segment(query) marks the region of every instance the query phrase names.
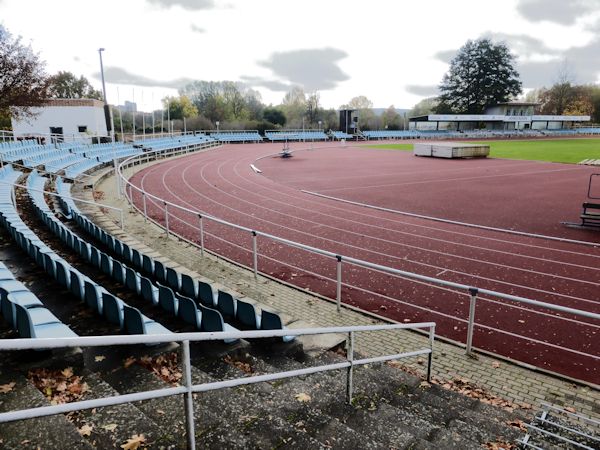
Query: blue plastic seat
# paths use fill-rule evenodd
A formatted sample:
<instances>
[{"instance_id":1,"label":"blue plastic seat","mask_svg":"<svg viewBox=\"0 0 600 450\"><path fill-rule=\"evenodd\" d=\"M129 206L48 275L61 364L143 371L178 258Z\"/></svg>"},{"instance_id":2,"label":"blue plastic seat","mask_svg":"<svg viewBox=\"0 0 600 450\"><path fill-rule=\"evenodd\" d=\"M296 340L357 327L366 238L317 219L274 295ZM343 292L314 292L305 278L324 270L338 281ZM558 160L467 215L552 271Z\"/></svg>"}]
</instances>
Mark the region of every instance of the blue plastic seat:
<instances>
[{"instance_id":1,"label":"blue plastic seat","mask_svg":"<svg viewBox=\"0 0 600 450\"><path fill-rule=\"evenodd\" d=\"M154 260L148 256L143 254L142 259L142 272L146 275L150 276L154 276Z\"/></svg>"},{"instance_id":2,"label":"blue plastic seat","mask_svg":"<svg viewBox=\"0 0 600 450\"><path fill-rule=\"evenodd\" d=\"M158 293L159 291L157 287L153 285L151 281L147 277L140 276L140 280L141 294L144 299L145 300L152 303L152 304L157 305L158 303Z\"/></svg>"},{"instance_id":3,"label":"blue plastic seat","mask_svg":"<svg viewBox=\"0 0 600 450\"><path fill-rule=\"evenodd\" d=\"M279 315L275 313L266 310L262 310L261 319L261 330L275 330L286 329L283 324ZM294 340L296 336L283 336L282 339L285 342L290 342Z\"/></svg>"},{"instance_id":4,"label":"blue plastic seat","mask_svg":"<svg viewBox=\"0 0 600 450\"><path fill-rule=\"evenodd\" d=\"M241 300L237 299L236 316L236 320L240 325L242 329L251 330L255 330L260 329L261 323L261 316L258 314L254 305L248 302Z\"/></svg>"},{"instance_id":5,"label":"blue plastic seat","mask_svg":"<svg viewBox=\"0 0 600 450\"><path fill-rule=\"evenodd\" d=\"M172 332L160 324L143 315L138 309L125 304L123 308L124 318L124 330L129 334L171 334Z\"/></svg>"},{"instance_id":6,"label":"blue plastic seat","mask_svg":"<svg viewBox=\"0 0 600 450\"><path fill-rule=\"evenodd\" d=\"M12 282L4 282L0 288L0 298L2 315L9 325L14 327L16 323L14 304L20 304L25 307L41 305L41 301L24 286L23 284L16 280L12 280Z\"/></svg>"},{"instance_id":7,"label":"blue plastic seat","mask_svg":"<svg viewBox=\"0 0 600 450\"><path fill-rule=\"evenodd\" d=\"M197 298L197 292L196 290L197 284L194 279L190 276L186 274L181 274L181 290L182 294L188 297L193 299Z\"/></svg>"},{"instance_id":8,"label":"blue plastic seat","mask_svg":"<svg viewBox=\"0 0 600 450\"><path fill-rule=\"evenodd\" d=\"M202 315L201 331L209 332L232 331L240 331L225 322L224 321L221 315L218 311L211 308L208 308L200 304L198 307ZM238 341L238 339L225 339L224 342L228 344Z\"/></svg>"},{"instance_id":9,"label":"blue plastic seat","mask_svg":"<svg viewBox=\"0 0 600 450\"><path fill-rule=\"evenodd\" d=\"M219 290L217 300L217 308L221 313L226 320L234 319L236 316L236 301L231 294L223 291Z\"/></svg>"},{"instance_id":10,"label":"blue plastic seat","mask_svg":"<svg viewBox=\"0 0 600 450\"><path fill-rule=\"evenodd\" d=\"M132 261L132 251L130 247L126 244L119 241L121 245L121 254L122 260L128 262L126 263L131 263Z\"/></svg>"},{"instance_id":11,"label":"blue plastic seat","mask_svg":"<svg viewBox=\"0 0 600 450\"><path fill-rule=\"evenodd\" d=\"M121 328L123 328L123 315L124 303L122 300L107 292L102 292L103 315L109 322L117 325Z\"/></svg>"},{"instance_id":12,"label":"blue plastic seat","mask_svg":"<svg viewBox=\"0 0 600 450\"><path fill-rule=\"evenodd\" d=\"M127 288L133 292L139 295L141 292L141 285L140 276L131 268L125 266L125 284Z\"/></svg>"},{"instance_id":13,"label":"blue plastic seat","mask_svg":"<svg viewBox=\"0 0 600 450\"><path fill-rule=\"evenodd\" d=\"M198 280L198 288L197 293L198 291L197 297L198 303L210 308L213 308L215 305L215 296L211 285L205 282Z\"/></svg>"},{"instance_id":14,"label":"blue plastic seat","mask_svg":"<svg viewBox=\"0 0 600 450\"><path fill-rule=\"evenodd\" d=\"M90 262L91 260L91 245L88 243L82 240L80 240L79 245L79 254L86 262Z\"/></svg>"},{"instance_id":15,"label":"blue plastic seat","mask_svg":"<svg viewBox=\"0 0 600 450\"><path fill-rule=\"evenodd\" d=\"M124 285L126 284L125 275L125 270L122 264L117 260L113 260L112 263L112 277L116 282Z\"/></svg>"},{"instance_id":16,"label":"blue plastic seat","mask_svg":"<svg viewBox=\"0 0 600 450\"><path fill-rule=\"evenodd\" d=\"M134 269L138 270L142 270L143 266L142 265L142 256L138 250L134 249L132 249L131 262Z\"/></svg>"},{"instance_id":17,"label":"blue plastic seat","mask_svg":"<svg viewBox=\"0 0 600 450\"><path fill-rule=\"evenodd\" d=\"M155 279L159 282L163 284L167 282L167 274L166 269L163 263L159 262L161 261L154 260L154 268L153 275Z\"/></svg>"},{"instance_id":18,"label":"blue plastic seat","mask_svg":"<svg viewBox=\"0 0 600 450\"><path fill-rule=\"evenodd\" d=\"M103 311L102 298L102 288L90 280L86 280L84 283L85 295L85 301L88 306L93 310L101 315L102 315Z\"/></svg>"},{"instance_id":19,"label":"blue plastic seat","mask_svg":"<svg viewBox=\"0 0 600 450\"><path fill-rule=\"evenodd\" d=\"M185 297L179 297L178 313L178 317L185 322L194 326L197 330L201 330L202 318L202 312L198 308L193 300L189 298Z\"/></svg>"},{"instance_id":20,"label":"blue plastic seat","mask_svg":"<svg viewBox=\"0 0 600 450\"><path fill-rule=\"evenodd\" d=\"M158 303L161 308L166 311L176 316L178 311L178 301L175 297L173 290L167 286L159 285L158 286Z\"/></svg>"},{"instance_id":21,"label":"blue plastic seat","mask_svg":"<svg viewBox=\"0 0 600 450\"><path fill-rule=\"evenodd\" d=\"M70 269L70 290L73 295L80 300L84 302L85 296L85 280L82 274L74 269Z\"/></svg>"},{"instance_id":22,"label":"blue plastic seat","mask_svg":"<svg viewBox=\"0 0 600 450\"><path fill-rule=\"evenodd\" d=\"M90 246L90 264L96 268L100 268L101 260L100 251L94 246Z\"/></svg>"},{"instance_id":23,"label":"blue plastic seat","mask_svg":"<svg viewBox=\"0 0 600 450\"><path fill-rule=\"evenodd\" d=\"M56 260L56 281L62 286L68 290L70 289L70 273L68 264L63 260Z\"/></svg>"},{"instance_id":24,"label":"blue plastic seat","mask_svg":"<svg viewBox=\"0 0 600 450\"><path fill-rule=\"evenodd\" d=\"M44 307L26 308L16 304L17 330L19 334L22 338L50 338L73 337L77 336L69 327L64 324Z\"/></svg>"},{"instance_id":25,"label":"blue plastic seat","mask_svg":"<svg viewBox=\"0 0 600 450\"><path fill-rule=\"evenodd\" d=\"M181 287L181 285L180 274L175 270L169 267L166 270L167 283L166 283L169 287L175 291L180 291Z\"/></svg>"},{"instance_id":26,"label":"blue plastic seat","mask_svg":"<svg viewBox=\"0 0 600 450\"><path fill-rule=\"evenodd\" d=\"M113 261L111 257L105 253L101 252L100 255L100 266L101 270L105 275L112 276L112 265Z\"/></svg>"}]
</instances>

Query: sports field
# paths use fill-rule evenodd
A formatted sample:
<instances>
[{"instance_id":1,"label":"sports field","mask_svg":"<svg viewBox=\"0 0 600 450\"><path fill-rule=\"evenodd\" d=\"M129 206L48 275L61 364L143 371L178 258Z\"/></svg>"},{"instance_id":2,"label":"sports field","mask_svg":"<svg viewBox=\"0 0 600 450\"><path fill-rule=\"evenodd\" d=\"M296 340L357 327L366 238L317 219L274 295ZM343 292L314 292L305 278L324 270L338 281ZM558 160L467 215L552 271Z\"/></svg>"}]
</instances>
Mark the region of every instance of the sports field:
<instances>
[{"instance_id":1,"label":"sports field","mask_svg":"<svg viewBox=\"0 0 600 450\"><path fill-rule=\"evenodd\" d=\"M557 139L555 140L538 140L516 141L509 140L491 141L480 142L480 143L490 145L490 157L497 158L567 163L577 163L585 159L600 159L600 139ZM412 144L387 144L379 145L375 144L368 146L374 148L402 150L412 150Z\"/></svg>"}]
</instances>

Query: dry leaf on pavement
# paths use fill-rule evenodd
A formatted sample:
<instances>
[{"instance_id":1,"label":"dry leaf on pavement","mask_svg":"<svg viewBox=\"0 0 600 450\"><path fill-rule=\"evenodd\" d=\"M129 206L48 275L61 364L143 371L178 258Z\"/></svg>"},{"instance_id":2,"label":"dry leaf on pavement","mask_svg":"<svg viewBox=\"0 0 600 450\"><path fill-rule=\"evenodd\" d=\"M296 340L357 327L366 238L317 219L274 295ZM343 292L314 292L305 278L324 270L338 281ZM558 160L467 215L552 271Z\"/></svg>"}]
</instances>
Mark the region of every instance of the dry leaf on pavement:
<instances>
[{"instance_id":1,"label":"dry leaf on pavement","mask_svg":"<svg viewBox=\"0 0 600 450\"><path fill-rule=\"evenodd\" d=\"M0 393L7 393L11 391L13 391L12 390L16 384L15 382L10 382L10 383L2 385L0 385Z\"/></svg>"},{"instance_id":2,"label":"dry leaf on pavement","mask_svg":"<svg viewBox=\"0 0 600 450\"><path fill-rule=\"evenodd\" d=\"M305 393L299 393L295 395L295 399L300 402L309 402L311 399L310 395L309 395Z\"/></svg>"},{"instance_id":3,"label":"dry leaf on pavement","mask_svg":"<svg viewBox=\"0 0 600 450\"><path fill-rule=\"evenodd\" d=\"M135 434L125 442L125 443L120 446L123 450L136 450L147 441L143 434L139 435Z\"/></svg>"}]
</instances>

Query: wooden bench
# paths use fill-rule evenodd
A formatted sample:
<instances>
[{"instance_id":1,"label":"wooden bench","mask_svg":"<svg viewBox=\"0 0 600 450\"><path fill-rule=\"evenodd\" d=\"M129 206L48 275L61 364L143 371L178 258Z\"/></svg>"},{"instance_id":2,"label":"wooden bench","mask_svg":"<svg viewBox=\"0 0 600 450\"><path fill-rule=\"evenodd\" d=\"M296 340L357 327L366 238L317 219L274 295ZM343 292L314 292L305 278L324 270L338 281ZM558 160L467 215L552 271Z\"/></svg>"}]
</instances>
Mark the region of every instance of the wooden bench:
<instances>
[{"instance_id":1,"label":"wooden bench","mask_svg":"<svg viewBox=\"0 0 600 450\"><path fill-rule=\"evenodd\" d=\"M582 221L581 226L589 226L600 227L600 204L596 203L584 202L582 206L584 208L580 217Z\"/></svg>"}]
</instances>

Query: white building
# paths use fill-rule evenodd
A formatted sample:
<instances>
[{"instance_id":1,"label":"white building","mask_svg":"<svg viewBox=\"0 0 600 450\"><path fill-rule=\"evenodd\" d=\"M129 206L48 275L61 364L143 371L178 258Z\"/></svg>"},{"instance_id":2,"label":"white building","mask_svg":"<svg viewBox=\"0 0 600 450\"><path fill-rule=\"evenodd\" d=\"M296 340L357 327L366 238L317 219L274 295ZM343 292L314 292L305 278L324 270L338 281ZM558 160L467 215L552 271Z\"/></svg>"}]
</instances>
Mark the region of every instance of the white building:
<instances>
[{"instance_id":1,"label":"white building","mask_svg":"<svg viewBox=\"0 0 600 450\"><path fill-rule=\"evenodd\" d=\"M538 103L518 102L504 102L486 109L485 114L432 114L410 118L410 128L428 130L438 129L461 130L470 130L482 127L489 130L514 130L535 129L540 130L547 129L554 130L574 127L590 121L590 116L586 115L579 116L567 115L534 115L534 110Z\"/></svg>"},{"instance_id":2,"label":"white building","mask_svg":"<svg viewBox=\"0 0 600 450\"><path fill-rule=\"evenodd\" d=\"M12 129L16 137L29 137L40 136L48 138L52 135L52 139L70 141L91 142L93 137L108 135L104 111L104 102L93 99L51 99L44 106L31 109L35 117L16 120L12 118Z\"/></svg>"}]
</instances>

